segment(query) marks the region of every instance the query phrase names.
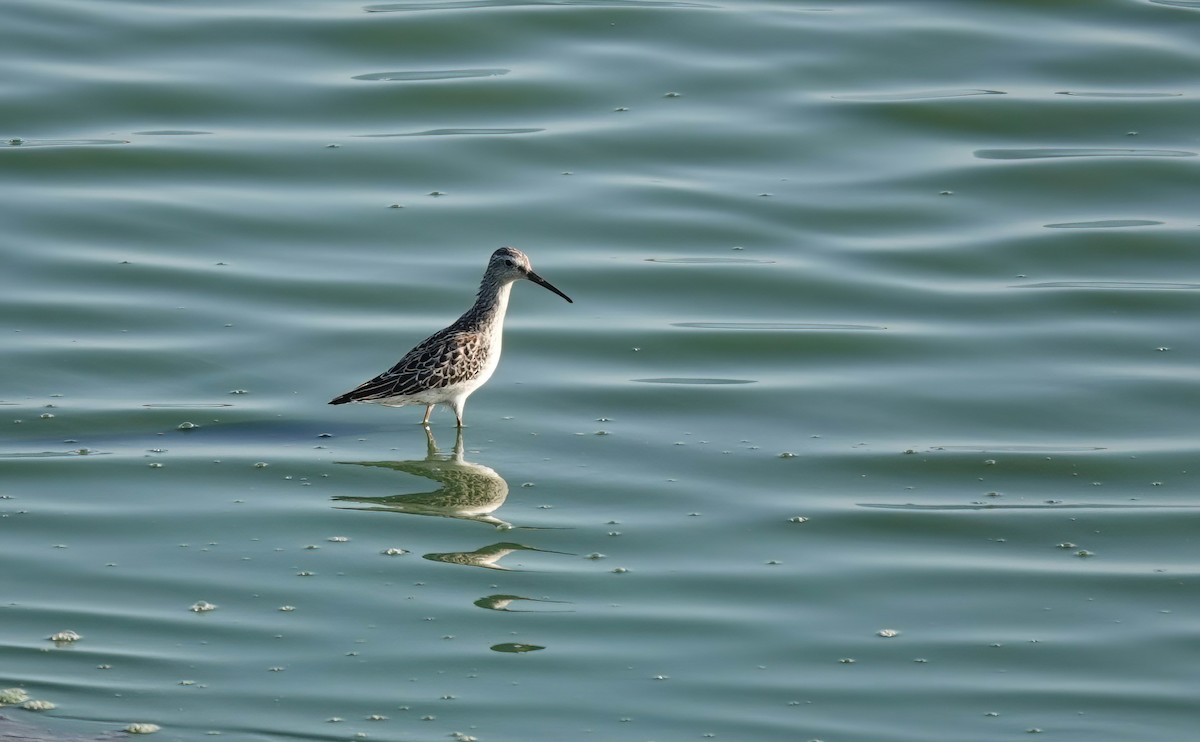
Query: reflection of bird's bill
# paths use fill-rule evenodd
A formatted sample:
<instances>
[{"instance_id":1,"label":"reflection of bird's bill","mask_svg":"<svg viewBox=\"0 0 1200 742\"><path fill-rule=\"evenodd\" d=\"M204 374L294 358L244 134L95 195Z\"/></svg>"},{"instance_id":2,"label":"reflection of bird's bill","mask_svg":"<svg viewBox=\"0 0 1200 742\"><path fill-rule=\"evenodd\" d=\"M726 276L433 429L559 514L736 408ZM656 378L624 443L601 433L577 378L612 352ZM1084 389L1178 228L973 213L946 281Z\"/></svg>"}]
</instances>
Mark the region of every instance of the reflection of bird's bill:
<instances>
[{"instance_id":1,"label":"reflection of bird's bill","mask_svg":"<svg viewBox=\"0 0 1200 742\"><path fill-rule=\"evenodd\" d=\"M573 300L560 290L549 282L533 271L529 271L527 274L528 279L539 285L540 285L558 295L570 303L573 303Z\"/></svg>"}]
</instances>

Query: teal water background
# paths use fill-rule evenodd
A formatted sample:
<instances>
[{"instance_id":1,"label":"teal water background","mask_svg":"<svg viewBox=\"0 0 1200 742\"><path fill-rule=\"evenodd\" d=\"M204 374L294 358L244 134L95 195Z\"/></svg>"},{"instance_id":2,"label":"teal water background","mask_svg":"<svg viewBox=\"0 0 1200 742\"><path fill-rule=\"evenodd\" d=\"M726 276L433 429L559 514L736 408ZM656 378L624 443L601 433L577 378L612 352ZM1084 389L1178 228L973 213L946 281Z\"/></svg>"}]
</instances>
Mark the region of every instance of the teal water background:
<instances>
[{"instance_id":1,"label":"teal water background","mask_svg":"<svg viewBox=\"0 0 1200 742\"><path fill-rule=\"evenodd\" d=\"M102 734L140 721L162 726L153 739L465 740L1026 740L1196 740L1200 637L1196 491L1200 284L1196 202L1200 141L1200 3L1183 0L932 2L658 2L651 0L162 3L10 0L0 27L0 412L0 688L18 687L58 708L0 713L53 734ZM450 412L435 412L432 455L416 408L329 407L324 402L378 372L468 306L489 252L515 244L575 305L528 283L515 287L500 371L470 402L459 456ZM66 629L83 637L65 645L47 638Z\"/></svg>"}]
</instances>

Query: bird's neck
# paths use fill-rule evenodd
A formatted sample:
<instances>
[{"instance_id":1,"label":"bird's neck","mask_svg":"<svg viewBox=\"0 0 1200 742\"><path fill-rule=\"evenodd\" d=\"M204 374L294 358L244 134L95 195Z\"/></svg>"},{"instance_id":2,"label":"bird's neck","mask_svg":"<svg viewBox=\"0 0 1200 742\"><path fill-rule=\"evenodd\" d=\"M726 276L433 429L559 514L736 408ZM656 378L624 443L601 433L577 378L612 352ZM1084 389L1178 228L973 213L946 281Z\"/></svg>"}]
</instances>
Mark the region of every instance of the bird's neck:
<instances>
[{"instance_id":1,"label":"bird's neck","mask_svg":"<svg viewBox=\"0 0 1200 742\"><path fill-rule=\"evenodd\" d=\"M506 282L501 284L486 281L481 284L476 301L468 314L478 325L498 327L502 325L507 309L512 283Z\"/></svg>"}]
</instances>

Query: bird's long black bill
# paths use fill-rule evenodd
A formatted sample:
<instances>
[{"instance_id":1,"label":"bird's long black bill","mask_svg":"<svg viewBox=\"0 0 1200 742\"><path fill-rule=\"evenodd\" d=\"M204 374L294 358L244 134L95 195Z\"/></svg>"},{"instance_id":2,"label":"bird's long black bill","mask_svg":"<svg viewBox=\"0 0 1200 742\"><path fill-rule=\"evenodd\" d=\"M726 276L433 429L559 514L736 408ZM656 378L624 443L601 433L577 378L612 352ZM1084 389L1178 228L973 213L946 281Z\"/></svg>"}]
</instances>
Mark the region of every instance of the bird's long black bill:
<instances>
[{"instance_id":1,"label":"bird's long black bill","mask_svg":"<svg viewBox=\"0 0 1200 742\"><path fill-rule=\"evenodd\" d=\"M555 293L570 303L573 303L573 300L560 290L540 276L532 271L529 271L527 275L528 279Z\"/></svg>"}]
</instances>

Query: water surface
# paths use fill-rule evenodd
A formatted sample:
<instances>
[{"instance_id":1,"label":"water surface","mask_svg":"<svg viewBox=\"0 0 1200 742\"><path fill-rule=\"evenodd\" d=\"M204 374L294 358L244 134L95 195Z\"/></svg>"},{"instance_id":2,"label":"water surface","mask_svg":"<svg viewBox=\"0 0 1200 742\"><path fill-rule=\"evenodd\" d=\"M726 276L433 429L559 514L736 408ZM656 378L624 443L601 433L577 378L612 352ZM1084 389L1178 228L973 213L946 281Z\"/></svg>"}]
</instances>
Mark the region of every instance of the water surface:
<instances>
[{"instance_id":1,"label":"water surface","mask_svg":"<svg viewBox=\"0 0 1200 742\"><path fill-rule=\"evenodd\" d=\"M1197 286L1195 185L1199 5L1172 1L889 3L566 1L100 3L16 0L0 30L0 191L3 201L0 331L6 338L0 400L0 684L57 707L1 713L46 735L96 737L141 722L160 725L157 740L471 739L992 741L1042 734L1059 741L1187 740L1195 737L1196 533ZM520 246L575 305L528 284L515 287L500 371L469 403L461 441L443 409L427 439L417 408L329 407L325 401L378 372L469 305L488 253L504 243Z\"/></svg>"}]
</instances>

